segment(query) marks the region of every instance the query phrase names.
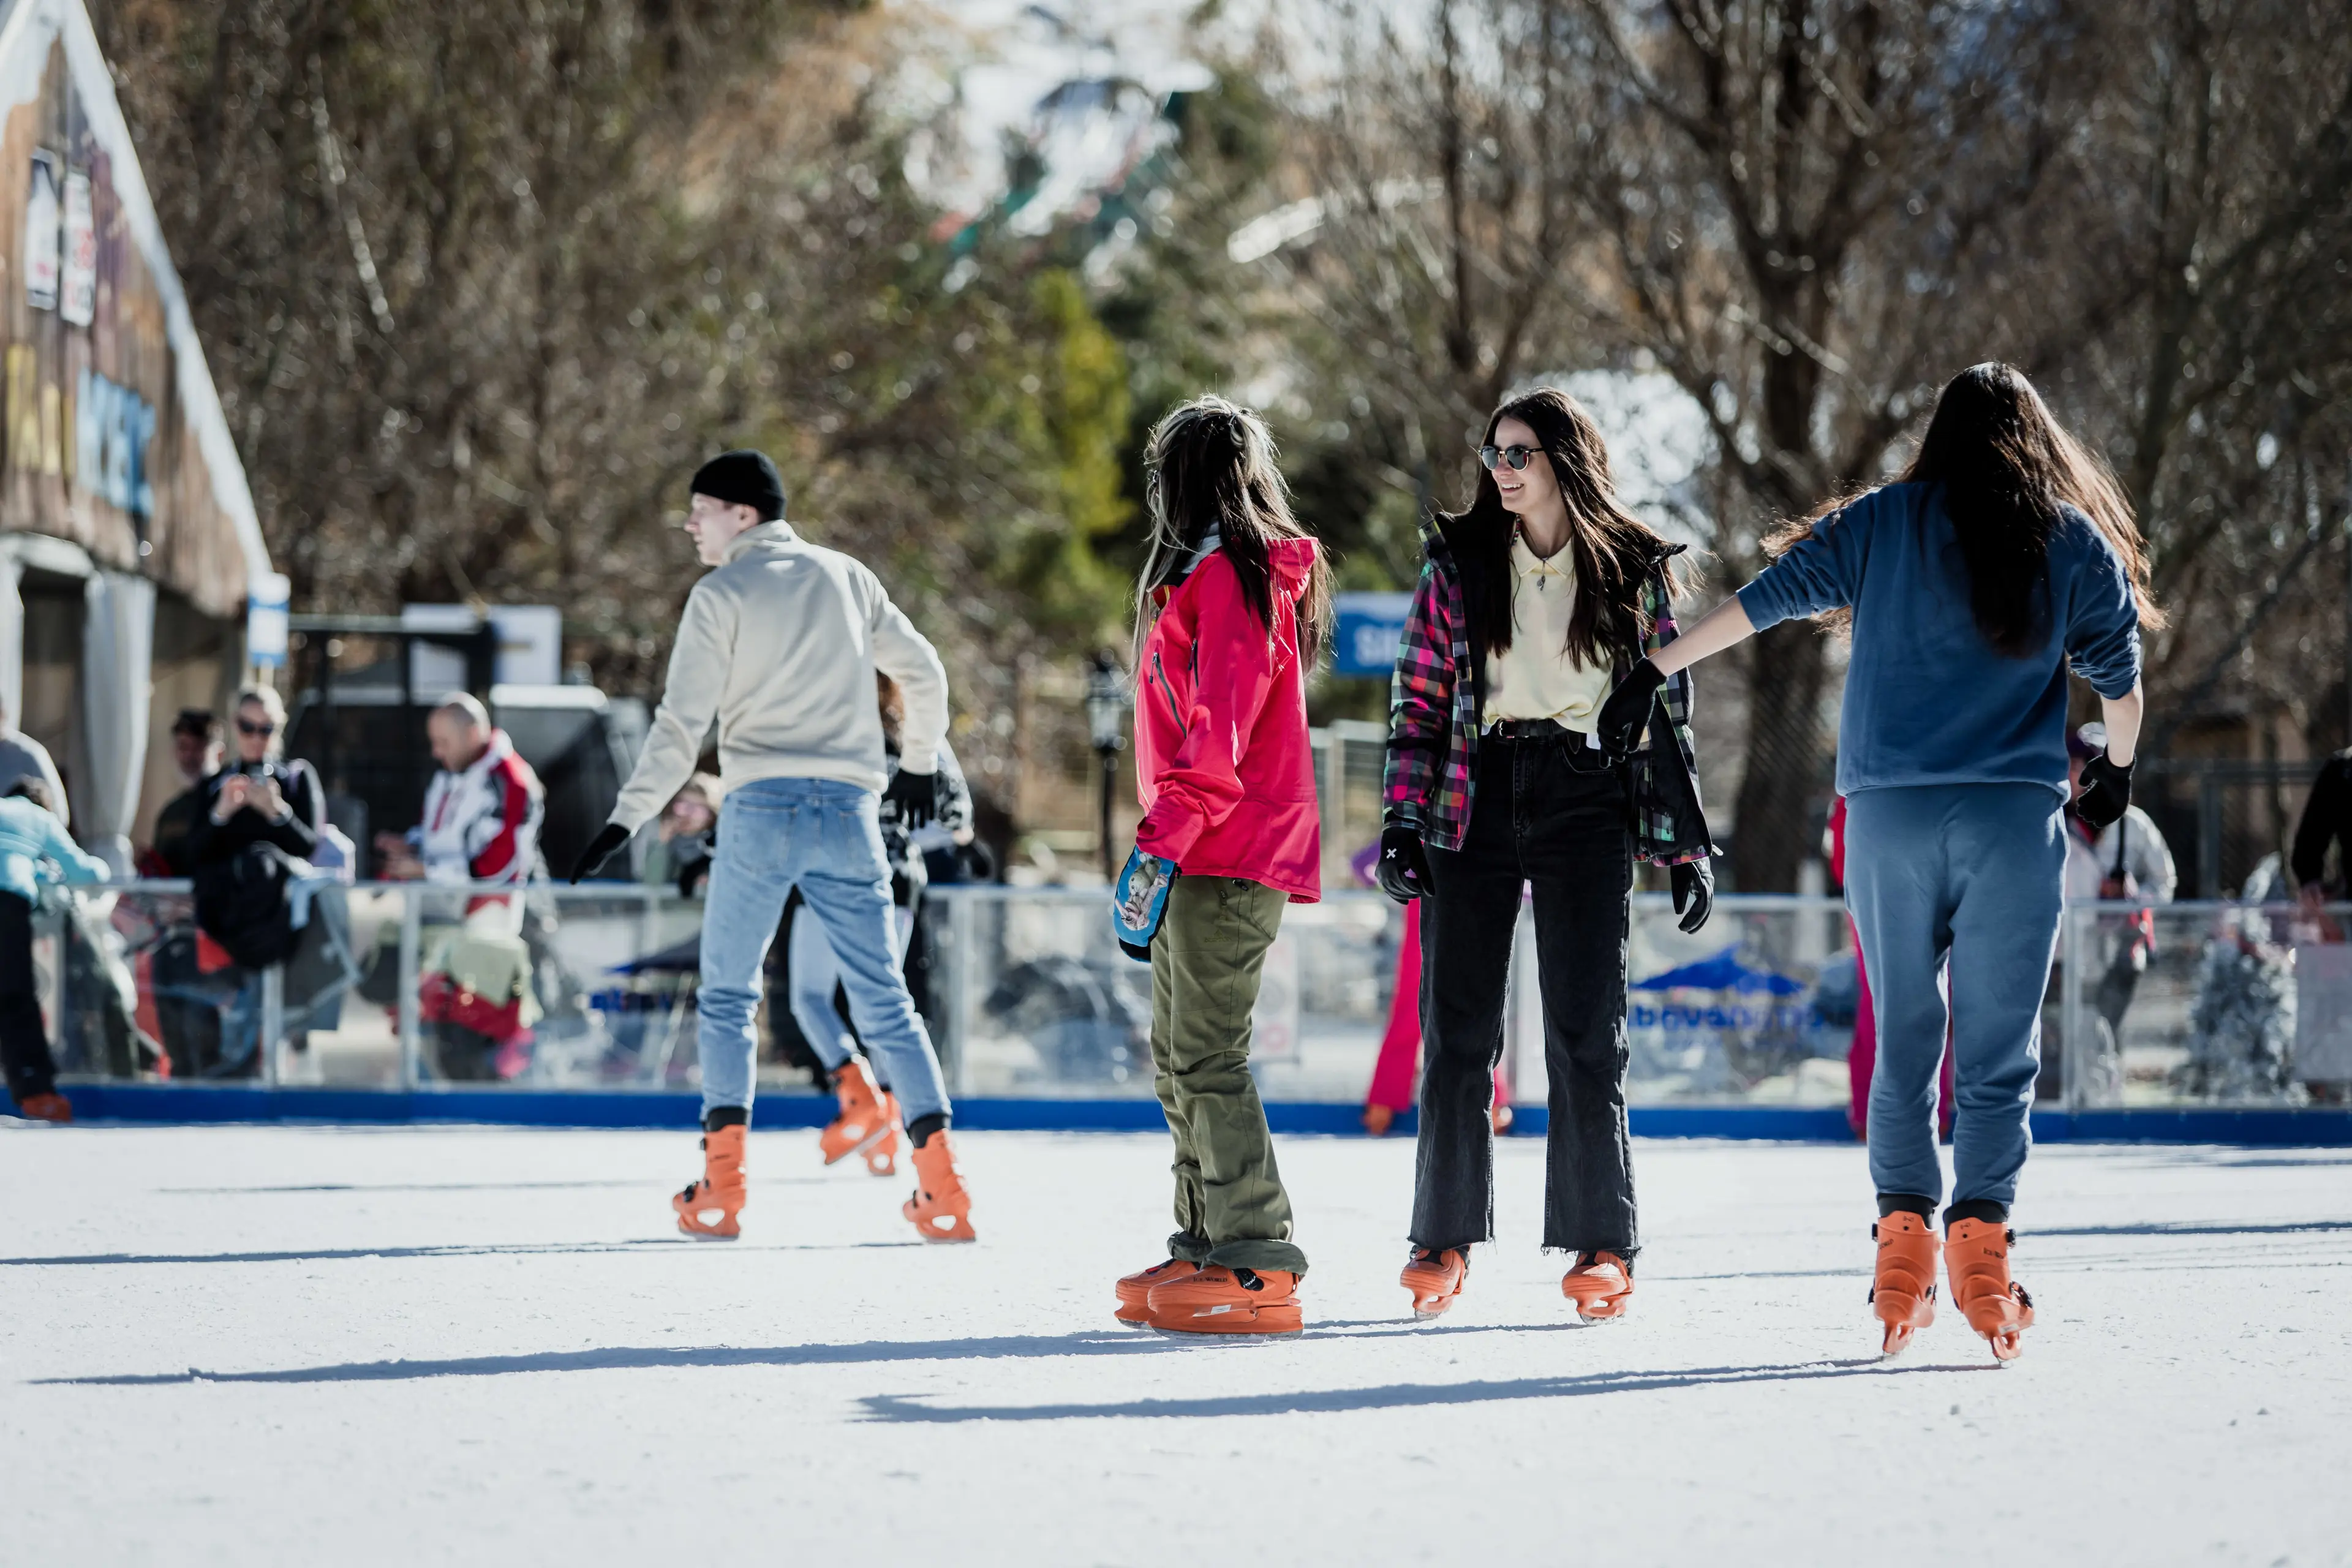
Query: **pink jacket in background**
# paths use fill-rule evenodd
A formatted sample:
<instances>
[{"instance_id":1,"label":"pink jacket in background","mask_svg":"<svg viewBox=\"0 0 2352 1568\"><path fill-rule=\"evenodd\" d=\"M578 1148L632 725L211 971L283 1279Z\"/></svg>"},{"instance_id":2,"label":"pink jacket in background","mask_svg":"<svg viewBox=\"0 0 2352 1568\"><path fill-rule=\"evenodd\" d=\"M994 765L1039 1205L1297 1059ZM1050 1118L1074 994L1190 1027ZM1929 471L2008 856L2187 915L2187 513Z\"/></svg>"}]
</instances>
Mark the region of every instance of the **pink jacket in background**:
<instances>
[{"instance_id":1,"label":"pink jacket in background","mask_svg":"<svg viewBox=\"0 0 2352 1568\"><path fill-rule=\"evenodd\" d=\"M1269 556L1275 625L1265 626L1242 595L1236 573L1223 550L1213 552L1180 584L1160 592L1163 607L1146 641L1137 679L1136 744L1139 799L1146 814L1137 835L1139 848L1174 861L1185 875L1242 877L1282 890L1296 903L1319 899L1319 821L1297 625L1297 605L1317 556L1313 540L1276 541Z\"/></svg>"}]
</instances>

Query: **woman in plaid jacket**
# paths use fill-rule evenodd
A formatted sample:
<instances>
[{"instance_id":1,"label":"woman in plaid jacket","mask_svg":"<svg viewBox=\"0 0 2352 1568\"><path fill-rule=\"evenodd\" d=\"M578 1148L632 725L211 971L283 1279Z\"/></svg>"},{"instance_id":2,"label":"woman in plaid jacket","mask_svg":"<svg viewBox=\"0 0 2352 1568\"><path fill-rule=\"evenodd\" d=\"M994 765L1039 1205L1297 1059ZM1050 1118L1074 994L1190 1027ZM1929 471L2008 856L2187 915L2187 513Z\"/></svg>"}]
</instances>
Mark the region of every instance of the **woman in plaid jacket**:
<instances>
[{"instance_id":1,"label":"woman in plaid jacket","mask_svg":"<svg viewBox=\"0 0 2352 1568\"><path fill-rule=\"evenodd\" d=\"M1618 755L1594 739L1600 707L1633 666L1673 639L1671 559L1679 552L1616 501L1605 447L1588 414L1564 392L1542 387L1505 403L1491 418L1479 454L1484 470L1469 508L1424 526L1425 556L1392 686L1380 880L1400 902L1423 897L1424 1068L1411 1256L1402 1280L1423 1317L1444 1311L1464 1287L1469 1247L1493 1237L1491 1083L1503 1045L1505 984L1523 887L1531 887L1549 1087L1545 1247L1574 1254L1561 1289L1588 1321L1626 1310L1638 1241L1624 1101L1626 936L1634 858L1669 867L1684 929L1696 931L1712 908L1711 847L1699 803L1686 675L1659 688L1643 743Z\"/></svg>"}]
</instances>

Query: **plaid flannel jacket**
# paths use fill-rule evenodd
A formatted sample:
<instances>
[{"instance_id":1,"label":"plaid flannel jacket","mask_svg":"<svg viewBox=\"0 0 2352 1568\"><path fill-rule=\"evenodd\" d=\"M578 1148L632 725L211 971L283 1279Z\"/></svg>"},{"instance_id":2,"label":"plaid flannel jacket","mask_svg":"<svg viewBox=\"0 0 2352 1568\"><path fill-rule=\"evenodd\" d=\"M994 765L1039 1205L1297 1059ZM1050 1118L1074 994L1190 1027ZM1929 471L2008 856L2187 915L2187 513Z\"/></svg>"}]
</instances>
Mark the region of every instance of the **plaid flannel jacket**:
<instances>
[{"instance_id":1,"label":"plaid flannel jacket","mask_svg":"<svg viewBox=\"0 0 2352 1568\"><path fill-rule=\"evenodd\" d=\"M1384 819L1411 823L1433 847L1457 850L1466 835L1473 805L1482 680L1481 658L1472 649L1460 576L1447 542L1433 519L1423 523L1424 562L1404 630L1392 681L1391 725L1384 766ZM1658 693L1675 745L1664 753L1645 742L1629 761L1636 857L1660 866L1703 859L1714 853L1700 802L1690 721L1693 687L1686 670L1670 676ZM1643 584L1642 607L1651 626L1643 650L1653 654L1677 637L1663 563L1679 546L1662 558Z\"/></svg>"}]
</instances>

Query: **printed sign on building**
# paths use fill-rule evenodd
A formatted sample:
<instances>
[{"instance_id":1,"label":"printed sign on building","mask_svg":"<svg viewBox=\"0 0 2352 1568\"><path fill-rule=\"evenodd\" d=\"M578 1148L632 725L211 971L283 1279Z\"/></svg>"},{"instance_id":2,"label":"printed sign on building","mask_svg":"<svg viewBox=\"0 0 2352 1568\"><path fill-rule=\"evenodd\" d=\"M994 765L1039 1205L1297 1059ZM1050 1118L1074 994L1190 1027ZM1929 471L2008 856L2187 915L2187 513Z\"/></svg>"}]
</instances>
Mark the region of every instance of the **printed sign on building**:
<instances>
[{"instance_id":1,"label":"printed sign on building","mask_svg":"<svg viewBox=\"0 0 2352 1568\"><path fill-rule=\"evenodd\" d=\"M60 228L61 197L60 162L57 154L45 149L33 152L25 222L23 262L28 304L37 309L51 310L58 305L60 268Z\"/></svg>"},{"instance_id":2,"label":"printed sign on building","mask_svg":"<svg viewBox=\"0 0 2352 1568\"><path fill-rule=\"evenodd\" d=\"M95 315L98 272L98 245L90 180L88 173L74 171L67 174L64 185L62 281L58 307L63 320L76 326L90 326Z\"/></svg>"}]
</instances>

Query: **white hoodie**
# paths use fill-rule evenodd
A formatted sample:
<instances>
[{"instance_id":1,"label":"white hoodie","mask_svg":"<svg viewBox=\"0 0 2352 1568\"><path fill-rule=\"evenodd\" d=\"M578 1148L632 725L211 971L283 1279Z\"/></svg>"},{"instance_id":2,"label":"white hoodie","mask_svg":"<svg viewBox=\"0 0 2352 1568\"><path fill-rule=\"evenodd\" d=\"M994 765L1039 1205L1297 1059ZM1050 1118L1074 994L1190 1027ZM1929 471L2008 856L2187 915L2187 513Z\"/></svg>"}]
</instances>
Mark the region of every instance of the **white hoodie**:
<instances>
[{"instance_id":1,"label":"white hoodie","mask_svg":"<svg viewBox=\"0 0 2352 1568\"><path fill-rule=\"evenodd\" d=\"M946 677L937 652L895 605L872 571L844 553L809 544L780 519L748 529L729 546L726 562L698 583L686 605L650 736L609 820L633 832L657 815L690 776L712 720L718 721L722 787L728 790L773 776L834 779L879 792L887 779L874 671L891 675L905 700L901 767L919 773L934 771L948 720Z\"/></svg>"}]
</instances>

